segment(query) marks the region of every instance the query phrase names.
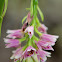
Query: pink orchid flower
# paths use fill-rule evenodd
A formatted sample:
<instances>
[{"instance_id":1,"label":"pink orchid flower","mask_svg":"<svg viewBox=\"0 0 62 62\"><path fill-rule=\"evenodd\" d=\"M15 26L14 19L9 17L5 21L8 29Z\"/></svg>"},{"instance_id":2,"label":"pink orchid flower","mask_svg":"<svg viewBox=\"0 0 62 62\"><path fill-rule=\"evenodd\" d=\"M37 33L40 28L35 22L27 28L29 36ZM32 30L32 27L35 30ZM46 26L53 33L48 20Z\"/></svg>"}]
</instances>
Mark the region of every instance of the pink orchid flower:
<instances>
[{"instance_id":1,"label":"pink orchid flower","mask_svg":"<svg viewBox=\"0 0 62 62\"><path fill-rule=\"evenodd\" d=\"M47 57L52 57L50 56L51 54L51 53L41 50L38 49L37 53L38 52L37 54L38 60L40 62L40 58L42 62L45 62L47 59Z\"/></svg>"},{"instance_id":2,"label":"pink orchid flower","mask_svg":"<svg viewBox=\"0 0 62 62\"><path fill-rule=\"evenodd\" d=\"M54 49L53 49L51 44L53 43L49 42L48 42L40 40L41 41L36 42L37 45L39 49L49 50L53 50L54 52Z\"/></svg>"},{"instance_id":3,"label":"pink orchid flower","mask_svg":"<svg viewBox=\"0 0 62 62\"><path fill-rule=\"evenodd\" d=\"M55 43L59 36L46 34L44 34L40 37L40 40L50 43L53 47L55 44Z\"/></svg>"},{"instance_id":4,"label":"pink orchid flower","mask_svg":"<svg viewBox=\"0 0 62 62\"><path fill-rule=\"evenodd\" d=\"M36 53L36 49L31 46L29 46L29 48L28 46L24 52L24 58L31 57L34 53L35 51Z\"/></svg>"},{"instance_id":5,"label":"pink orchid flower","mask_svg":"<svg viewBox=\"0 0 62 62\"><path fill-rule=\"evenodd\" d=\"M4 42L8 44L4 44L6 45L6 48L14 47L18 47L20 44L19 45L19 40L15 39L5 39L4 37Z\"/></svg>"},{"instance_id":6,"label":"pink orchid flower","mask_svg":"<svg viewBox=\"0 0 62 62\"><path fill-rule=\"evenodd\" d=\"M5 37L14 38L22 38L23 37L23 33L21 29L17 29L19 30L9 30L7 31L8 35Z\"/></svg>"},{"instance_id":7,"label":"pink orchid flower","mask_svg":"<svg viewBox=\"0 0 62 62\"><path fill-rule=\"evenodd\" d=\"M48 28L43 24L42 23L40 27L38 27L39 32L46 33L47 33Z\"/></svg>"},{"instance_id":8,"label":"pink orchid flower","mask_svg":"<svg viewBox=\"0 0 62 62\"><path fill-rule=\"evenodd\" d=\"M35 50L32 46L28 46L30 47L27 47L25 51L23 52L22 48L18 48L18 49L12 52L14 53L11 58L12 59L20 59L18 58L24 59L22 58L26 59L26 58L31 56L35 53L33 52L36 52L36 48Z\"/></svg>"},{"instance_id":9,"label":"pink orchid flower","mask_svg":"<svg viewBox=\"0 0 62 62\"><path fill-rule=\"evenodd\" d=\"M13 55L9 58L12 59L16 59L23 58L22 55L23 52L21 47L19 48L15 49L17 50L12 51L13 53Z\"/></svg>"},{"instance_id":10,"label":"pink orchid flower","mask_svg":"<svg viewBox=\"0 0 62 62\"><path fill-rule=\"evenodd\" d=\"M28 35L30 36L30 38L33 36L34 32L34 27L32 26L28 26L25 31L26 34L28 31Z\"/></svg>"}]
</instances>

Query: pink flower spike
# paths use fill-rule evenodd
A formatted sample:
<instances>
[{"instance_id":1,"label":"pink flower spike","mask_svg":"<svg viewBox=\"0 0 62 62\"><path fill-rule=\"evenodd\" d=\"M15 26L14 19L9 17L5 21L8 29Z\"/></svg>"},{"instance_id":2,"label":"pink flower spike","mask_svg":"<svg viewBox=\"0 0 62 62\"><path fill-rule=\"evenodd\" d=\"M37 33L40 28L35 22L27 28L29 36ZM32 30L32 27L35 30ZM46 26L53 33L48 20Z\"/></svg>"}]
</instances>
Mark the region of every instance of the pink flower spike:
<instances>
[{"instance_id":1,"label":"pink flower spike","mask_svg":"<svg viewBox=\"0 0 62 62\"><path fill-rule=\"evenodd\" d=\"M47 33L48 28L43 24L42 23L40 27L38 27L39 32Z\"/></svg>"},{"instance_id":2,"label":"pink flower spike","mask_svg":"<svg viewBox=\"0 0 62 62\"><path fill-rule=\"evenodd\" d=\"M6 46L6 48L14 47L18 47L20 44L19 45L19 40L15 39L5 39L4 37L4 42L7 43Z\"/></svg>"},{"instance_id":3,"label":"pink flower spike","mask_svg":"<svg viewBox=\"0 0 62 62\"><path fill-rule=\"evenodd\" d=\"M28 58L26 57L31 57L34 53L35 51L36 53L36 49L31 46L30 46L28 47L27 47L23 54L24 54L24 59Z\"/></svg>"},{"instance_id":4,"label":"pink flower spike","mask_svg":"<svg viewBox=\"0 0 62 62\"><path fill-rule=\"evenodd\" d=\"M5 37L14 38L22 38L23 37L23 33L21 29L17 30L8 30L7 33L10 34Z\"/></svg>"},{"instance_id":5,"label":"pink flower spike","mask_svg":"<svg viewBox=\"0 0 62 62\"><path fill-rule=\"evenodd\" d=\"M25 31L26 34L28 32L29 37L30 35L30 40L32 36L33 36L34 32L34 27L32 26L28 26Z\"/></svg>"},{"instance_id":6,"label":"pink flower spike","mask_svg":"<svg viewBox=\"0 0 62 62\"><path fill-rule=\"evenodd\" d=\"M37 56L39 61L40 61L40 58L42 62L45 62L47 59L47 57L52 57L50 56L51 54L51 53L41 50L36 51L38 52Z\"/></svg>"},{"instance_id":7,"label":"pink flower spike","mask_svg":"<svg viewBox=\"0 0 62 62\"><path fill-rule=\"evenodd\" d=\"M52 46L54 46L56 41L57 40L59 36L52 35L46 34L44 34L39 38L43 41L47 41L45 42L51 43Z\"/></svg>"}]
</instances>

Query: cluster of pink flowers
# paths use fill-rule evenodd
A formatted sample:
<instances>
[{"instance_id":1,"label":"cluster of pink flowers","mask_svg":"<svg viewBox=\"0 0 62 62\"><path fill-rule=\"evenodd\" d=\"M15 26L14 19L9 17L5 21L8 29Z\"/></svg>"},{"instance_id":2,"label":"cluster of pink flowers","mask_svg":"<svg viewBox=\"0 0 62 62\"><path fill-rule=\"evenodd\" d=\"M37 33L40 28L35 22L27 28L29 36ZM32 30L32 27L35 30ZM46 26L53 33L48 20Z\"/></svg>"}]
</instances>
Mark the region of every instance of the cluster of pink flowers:
<instances>
[{"instance_id":1,"label":"cluster of pink flowers","mask_svg":"<svg viewBox=\"0 0 62 62\"><path fill-rule=\"evenodd\" d=\"M7 31L8 35L7 35L5 39L4 37L4 41L6 44L5 43L6 47L7 48L14 47L18 48L17 49L13 51L12 50L13 54L10 58L10 59L14 59L14 62L17 62L19 59L20 61L21 62L24 60L26 60L26 58L31 57L34 55L37 55L38 61L39 62L41 61L44 62L47 60L47 57L52 57L50 55L52 54L49 52L46 51L48 50L52 50L53 51L55 50L51 47L54 46L56 41L58 37L59 36L47 34L47 32L48 28L43 24L39 24L41 25L38 27L36 25L36 29L37 29L39 33L41 33L41 36L40 34L39 39L37 40L35 40L39 37L37 37L34 35L35 29L35 28L31 23L33 19L33 18L30 13L30 11L27 16L27 20L26 21L22 27L21 29L15 30L9 30ZM27 42L25 46L21 46L21 45L23 41L26 41L27 39Z\"/></svg>"}]
</instances>

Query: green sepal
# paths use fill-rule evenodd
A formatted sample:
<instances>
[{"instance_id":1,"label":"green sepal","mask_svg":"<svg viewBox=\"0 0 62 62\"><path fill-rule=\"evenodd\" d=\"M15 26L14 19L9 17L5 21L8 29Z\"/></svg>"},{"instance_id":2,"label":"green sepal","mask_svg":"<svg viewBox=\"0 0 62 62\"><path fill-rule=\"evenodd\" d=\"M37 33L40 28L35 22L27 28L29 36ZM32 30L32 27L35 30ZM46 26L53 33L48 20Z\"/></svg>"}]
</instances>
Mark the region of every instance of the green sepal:
<instances>
[{"instance_id":1,"label":"green sepal","mask_svg":"<svg viewBox=\"0 0 62 62\"><path fill-rule=\"evenodd\" d=\"M42 20L43 23L44 20L44 16L42 12L38 6L37 7L37 8Z\"/></svg>"}]
</instances>

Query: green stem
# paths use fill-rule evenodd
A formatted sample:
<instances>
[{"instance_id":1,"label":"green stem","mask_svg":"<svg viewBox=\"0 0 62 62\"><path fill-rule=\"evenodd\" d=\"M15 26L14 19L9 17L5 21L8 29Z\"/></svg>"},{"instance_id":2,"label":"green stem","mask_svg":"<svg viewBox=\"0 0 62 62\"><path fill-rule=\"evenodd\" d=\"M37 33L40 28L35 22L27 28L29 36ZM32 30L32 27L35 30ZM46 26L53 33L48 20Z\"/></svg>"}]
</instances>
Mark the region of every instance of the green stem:
<instances>
[{"instance_id":1,"label":"green stem","mask_svg":"<svg viewBox=\"0 0 62 62\"><path fill-rule=\"evenodd\" d=\"M33 0L33 11L34 19L37 15L37 10L38 0Z\"/></svg>"},{"instance_id":2,"label":"green stem","mask_svg":"<svg viewBox=\"0 0 62 62\"><path fill-rule=\"evenodd\" d=\"M33 0L31 0L31 16L33 16Z\"/></svg>"},{"instance_id":3,"label":"green stem","mask_svg":"<svg viewBox=\"0 0 62 62\"><path fill-rule=\"evenodd\" d=\"M28 46L32 46L32 37L31 39L29 38L28 42Z\"/></svg>"}]
</instances>

